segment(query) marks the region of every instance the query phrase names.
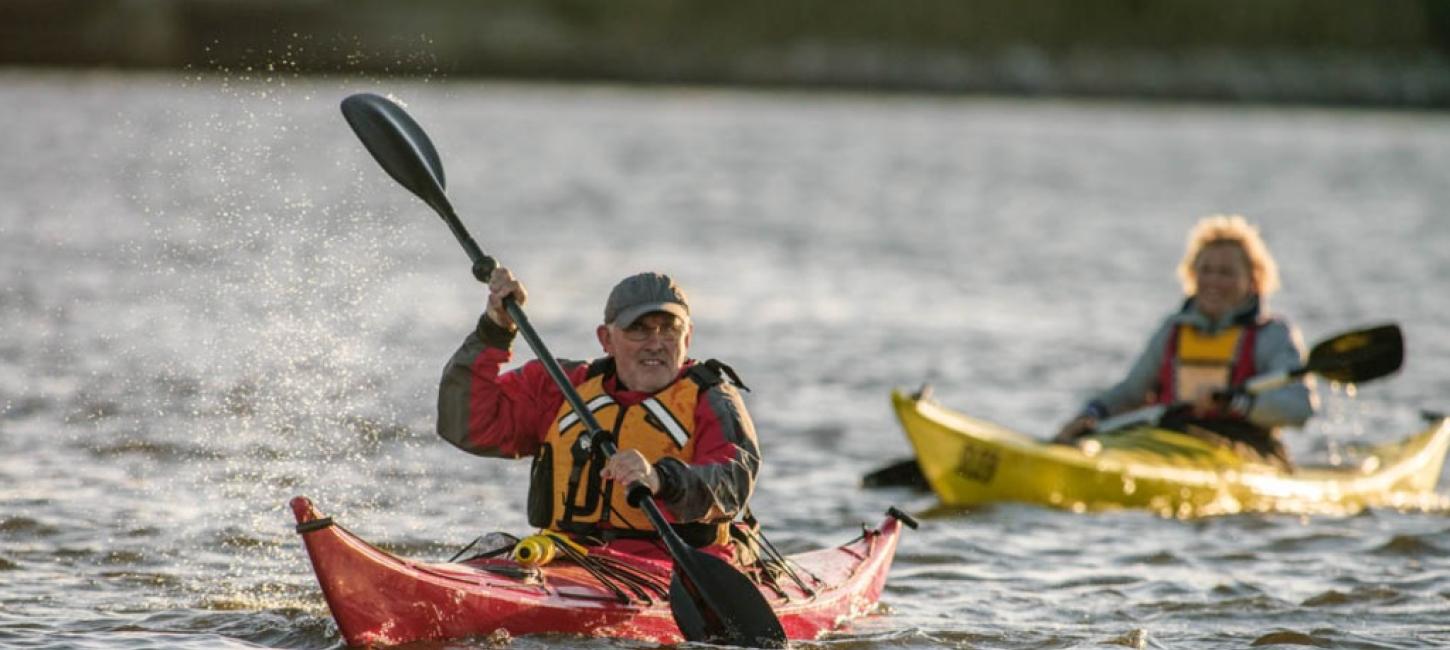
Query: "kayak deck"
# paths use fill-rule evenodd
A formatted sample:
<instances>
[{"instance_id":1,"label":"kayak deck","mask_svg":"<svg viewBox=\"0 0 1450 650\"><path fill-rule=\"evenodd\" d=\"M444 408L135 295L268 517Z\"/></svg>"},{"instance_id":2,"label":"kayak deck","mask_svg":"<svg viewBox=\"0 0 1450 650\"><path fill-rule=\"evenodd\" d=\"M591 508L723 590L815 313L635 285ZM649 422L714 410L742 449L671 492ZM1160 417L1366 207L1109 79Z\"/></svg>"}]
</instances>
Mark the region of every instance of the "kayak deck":
<instances>
[{"instance_id":1,"label":"kayak deck","mask_svg":"<svg viewBox=\"0 0 1450 650\"><path fill-rule=\"evenodd\" d=\"M950 410L928 399L920 399L895 391L893 404L928 483L946 505L972 505L1003 501L1034 503L1078 511L1118 508L1147 508L1166 516L1187 517L1248 512L1349 513L1368 507L1413 507L1438 499L1434 493L1450 442L1450 423L1442 417L1423 431L1398 442L1372 448L1356 466L1302 467L1290 471L1246 460L1226 447L1185 433L1144 427L1087 437L1075 445L1048 444L1021 433Z\"/></svg>"},{"instance_id":2,"label":"kayak deck","mask_svg":"<svg viewBox=\"0 0 1450 650\"><path fill-rule=\"evenodd\" d=\"M404 559L377 548L326 518L303 496L290 502L322 591L345 642L350 645L387 645L488 635L502 631L512 635L558 633L620 638L666 644L683 642L666 597L648 590L620 596L579 564L557 560L529 573L507 558L478 559L455 563L430 563ZM786 576L761 589L790 639L814 639L868 612L878 600L899 539L901 522L893 516L846 545L788 556L805 584L805 590ZM670 563L616 553L606 547L589 549L590 554L628 565L642 576L669 585Z\"/></svg>"}]
</instances>

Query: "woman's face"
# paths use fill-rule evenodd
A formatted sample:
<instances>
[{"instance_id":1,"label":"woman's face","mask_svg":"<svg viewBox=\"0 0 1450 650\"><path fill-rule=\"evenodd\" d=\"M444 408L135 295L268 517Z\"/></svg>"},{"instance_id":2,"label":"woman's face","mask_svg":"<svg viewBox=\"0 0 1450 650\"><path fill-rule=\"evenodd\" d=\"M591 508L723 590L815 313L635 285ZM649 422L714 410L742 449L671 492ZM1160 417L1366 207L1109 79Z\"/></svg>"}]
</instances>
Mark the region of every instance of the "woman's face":
<instances>
[{"instance_id":1,"label":"woman's face","mask_svg":"<svg viewBox=\"0 0 1450 650\"><path fill-rule=\"evenodd\" d=\"M1197 284L1195 302L1199 310L1212 319L1217 319L1228 313L1256 292L1252 271L1247 256L1237 243L1220 243L1207 246L1198 255L1193 268Z\"/></svg>"}]
</instances>

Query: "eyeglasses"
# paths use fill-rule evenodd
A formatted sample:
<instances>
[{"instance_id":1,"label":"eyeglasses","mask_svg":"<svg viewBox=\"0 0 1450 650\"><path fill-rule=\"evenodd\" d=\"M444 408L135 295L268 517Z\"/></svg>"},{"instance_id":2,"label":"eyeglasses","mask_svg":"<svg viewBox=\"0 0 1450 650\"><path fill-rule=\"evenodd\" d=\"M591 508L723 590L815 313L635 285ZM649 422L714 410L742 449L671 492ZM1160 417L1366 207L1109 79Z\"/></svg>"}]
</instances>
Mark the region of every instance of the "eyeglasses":
<instances>
[{"instance_id":1,"label":"eyeglasses","mask_svg":"<svg viewBox=\"0 0 1450 650\"><path fill-rule=\"evenodd\" d=\"M660 325L649 325L638 321L623 329L623 334L626 339L636 342L648 341L652 335L658 334L662 340L671 341L678 341L683 337L685 330L684 323L678 320L673 321Z\"/></svg>"}]
</instances>

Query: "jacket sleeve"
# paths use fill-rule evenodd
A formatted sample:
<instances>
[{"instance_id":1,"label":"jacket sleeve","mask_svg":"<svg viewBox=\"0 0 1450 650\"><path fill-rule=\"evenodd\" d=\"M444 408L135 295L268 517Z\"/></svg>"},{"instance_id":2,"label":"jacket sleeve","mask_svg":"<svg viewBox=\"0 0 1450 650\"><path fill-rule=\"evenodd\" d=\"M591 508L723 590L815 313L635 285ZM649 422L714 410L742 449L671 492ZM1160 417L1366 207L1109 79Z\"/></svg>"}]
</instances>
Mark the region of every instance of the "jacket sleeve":
<instances>
[{"instance_id":1,"label":"jacket sleeve","mask_svg":"<svg viewBox=\"0 0 1450 650\"><path fill-rule=\"evenodd\" d=\"M694 458L687 464L671 458L662 459L655 465L661 480L659 499L677 522L713 522L731 519L744 510L752 493L761 460L759 447L753 423L738 392L729 383L721 383L705 391L696 409L696 445Z\"/></svg>"},{"instance_id":2,"label":"jacket sleeve","mask_svg":"<svg viewBox=\"0 0 1450 650\"><path fill-rule=\"evenodd\" d=\"M514 335L483 316L474 332L470 333L446 365L439 388L437 431L441 437L464 451L483 456L515 458L534 454L539 449L541 440L563 399L540 363L534 360L517 369L501 374L500 367L511 359L510 344Z\"/></svg>"},{"instance_id":3,"label":"jacket sleeve","mask_svg":"<svg viewBox=\"0 0 1450 650\"><path fill-rule=\"evenodd\" d=\"M1285 426L1302 426L1314 413L1316 406L1312 386L1312 379L1306 377L1281 387L1256 395L1247 412L1247 419L1254 424L1266 428ZM1304 343L1296 328L1280 320L1273 320L1260 329L1255 342L1255 366L1259 374L1293 370L1302 366L1305 358Z\"/></svg>"},{"instance_id":4,"label":"jacket sleeve","mask_svg":"<svg viewBox=\"0 0 1450 650\"><path fill-rule=\"evenodd\" d=\"M1132 365L1127 375L1118 383L1096 397L1089 403L1088 411L1101 411L1094 414L1100 417L1113 415L1144 406L1149 392L1155 390L1168 337L1176 321L1171 317L1164 321L1150 338L1147 344Z\"/></svg>"}]
</instances>

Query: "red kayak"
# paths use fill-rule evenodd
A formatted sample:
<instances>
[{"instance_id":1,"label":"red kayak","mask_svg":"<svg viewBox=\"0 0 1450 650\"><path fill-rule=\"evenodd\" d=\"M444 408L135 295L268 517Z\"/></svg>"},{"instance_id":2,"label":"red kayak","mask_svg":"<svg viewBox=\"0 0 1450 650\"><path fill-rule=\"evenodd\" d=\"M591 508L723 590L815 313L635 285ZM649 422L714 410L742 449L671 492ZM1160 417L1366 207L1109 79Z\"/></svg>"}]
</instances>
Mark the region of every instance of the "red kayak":
<instances>
[{"instance_id":1,"label":"red kayak","mask_svg":"<svg viewBox=\"0 0 1450 650\"><path fill-rule=\"evenodd\" d=\"M524 567L508 557L478 558L455 563L427 563L401 558L376 548L320 514L307 498L299 496L290 501L317 577L342 636L348 645L389 645L505 633L512 635L555 633L631 639L670 645L684 641L667 600L670 566L597 547L588 548L588 567L562 558L536 568ZM760 587L790 639L812 640L871 610L877 601L894 556L903 521L914 527L914 520L894 509L878 529L863 528L862 536L842 546L788 556L795 577L780 575ZM624 583L609 578L624 574Z\"/></svg>"}]
</instances>

